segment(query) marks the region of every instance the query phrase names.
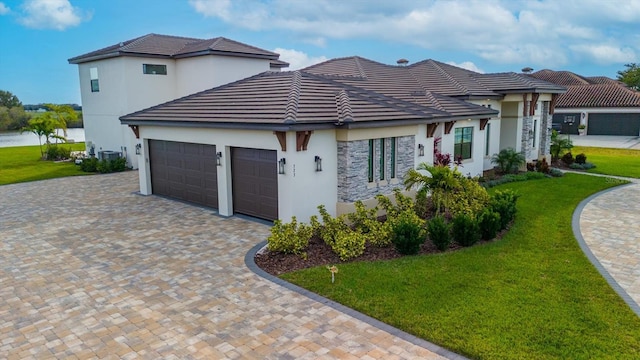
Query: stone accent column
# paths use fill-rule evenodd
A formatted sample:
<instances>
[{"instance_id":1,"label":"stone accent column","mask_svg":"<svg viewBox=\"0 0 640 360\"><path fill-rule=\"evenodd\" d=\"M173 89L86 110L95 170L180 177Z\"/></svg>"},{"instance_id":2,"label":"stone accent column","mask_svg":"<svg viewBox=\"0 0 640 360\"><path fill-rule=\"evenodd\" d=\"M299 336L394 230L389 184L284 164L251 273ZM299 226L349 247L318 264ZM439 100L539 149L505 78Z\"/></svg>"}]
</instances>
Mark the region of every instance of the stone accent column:
<instances>
[{"instance_id":1,"label":"stone accent column","mask_svg":"<svg viewBox=\"0 0 640 360\"><path fill-rule=\"evenodd\" d=\"M552 115L549 114L549 108L550 106L549 101L544 101L542 105L542 115L540 127L540 156L547 157L550 153L550 146L552 121Z\"/></svg>"},{"instance_id":2,"label":"stone accent column","mask_svg":"<svg viewBox=\"0 0 640 360\"><path fill-rule=\"evenodd\" d=\"M533 130L533 121L532 117L528 116L522 119L523 123L522 132L521 147L521 151L525 158L529 160L532 144L532 136L531 134Z\"/></svg>"}]
</instances>

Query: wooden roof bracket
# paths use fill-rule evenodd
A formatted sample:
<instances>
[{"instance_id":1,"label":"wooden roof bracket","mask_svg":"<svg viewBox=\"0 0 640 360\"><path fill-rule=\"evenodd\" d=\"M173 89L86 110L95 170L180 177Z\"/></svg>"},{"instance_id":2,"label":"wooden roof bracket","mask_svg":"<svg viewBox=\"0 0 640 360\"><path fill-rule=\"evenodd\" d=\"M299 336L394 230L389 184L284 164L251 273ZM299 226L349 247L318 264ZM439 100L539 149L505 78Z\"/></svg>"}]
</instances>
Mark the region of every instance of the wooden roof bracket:
<instances>
[{"instance_id":1,"label":"wooden roof bracket","mask_svg":"<svg viewBox=\"0 0 640 360\"><path fill-rule=\"evenodd\" d=\"M432 124L427 124L427 130L426 137L429 138L433 137L437 128L439 125L439 123L430 123Z\"/></svg>"},{"instance_id":2,"label":"wooden roof bracket","mask_svg":"<svg viewBox=\"0 0 640 360\"><path fill-rule=\"evenodd\" d=\"M549 115L553 115L555 110L555 108L557 101L558 95L559 94L556 93L552 94L549 109Z\"/></svg>"},{"instance_id":3,"label":"wooden roof bracket","mask_svg":"<svg viewBox=\"0 0 640 360\"><path fill-rule=\"evenodd\" d=\"M529 116L534 116L535 114L536 105L539 98L540 93L532 93L532 99L529 108Z\"/></svg>"},{"instance_id":4,"label":"wooden roof bracket","mask_svg":"<svg viewBox=\"0 0 640 360\"><path fill-rule=\"evenodd\" d=\"M139 126L137 125L129 125L130 128L133 132L137 140L138 138L139 140Z\"/></svg>"},{"instance_id":5,"label":"wooden roof bracket","mask_svg":"<svg viewBox=\"0 0 640 360\"><path fill-rule=\"evenodd\" d=\"M296 151L306 151L311 135L314 131L297 131L296 134Z\"/></svg>"},{"instance_id":6,"label":"wooden roof bracket","mask_svg":"<svg viewBox=\"0 0 640 360\"><path fill-rule=\"evenodd\" d=\"M452 122L447 122L443 125L445 125L445 134L450 134L452 128L456 121L450 121Z\"/></svg>"},{"instance_id":7,"label":"wooden roof bracket","mask_svg":"<svg viewBox=\"0 0 640 360\"><path fill-rule=\"evenodd\" d=\"M480 130L485 130L486 127L490 119L488 118L484 119L480 119Z\"/></svg>"},{"instance_id":8,"label":"wooden roof bracket","mask_svg":"<svg viewBox=\"0 0 640 360\"><path fill-rule=\"evenodd\" d=\"M283 152L286 152L286 132L282 131L274 131L273 134L276 135L277 138Z\"/></svg>"}]
</instances>

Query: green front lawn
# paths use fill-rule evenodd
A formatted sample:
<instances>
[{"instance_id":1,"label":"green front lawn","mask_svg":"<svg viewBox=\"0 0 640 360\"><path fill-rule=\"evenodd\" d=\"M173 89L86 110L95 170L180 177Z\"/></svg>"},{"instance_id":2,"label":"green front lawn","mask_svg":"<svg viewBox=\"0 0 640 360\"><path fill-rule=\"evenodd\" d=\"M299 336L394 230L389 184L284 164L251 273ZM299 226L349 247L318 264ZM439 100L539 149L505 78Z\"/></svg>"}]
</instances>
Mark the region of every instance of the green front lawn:
<instances>
[{"instance_id":1,"label":"green front lawn","mask_svg":"<svg viewBox=\"0 0 640 360\"><path fill-rule=\"evenodd\" d=\"M78 175L88 175L82 171L72 162L66 162L56 163L49 161L40 160L40 150L39 146L24 146L20 147L12 147L0 148L0 185L62 177ZM85 143L58 145L61 146L69 146L74 151L85 150Z\"/></svg>"},{"instance_id":2,"label":"green front lawn","mask_svg":"<svg viewBox=\"0 0 640 360\"><path fill-rule=\"evenodd\" d=\"M458 251L429 256L413 256L390 261L337 264L339 269L335 284L331 284L329 271L324 267L314 268L283 275L284 279L327 297L410 333L467 356L478 359L640 359L640 320L609 286L580 250L571 230L572 213L580 201L589 195L613 185L603 178L572 174L559 178L506 184L498 187L515 189L523 196L519 199L517 219L511 230L499 241Z\"/></svg>"},{"instance_id":3,"label":"green front lawn","mask_svg":"<svg viewBox=\"0 0 640 360\"><path fill-rule=\"evenodd\" d=\"M576 146L570 150L574 156L583 152L587 157L587 161L595 164L596 168L588 170L588 172L601 174L612 175L627 177L640 178L640 150L603 148L595 147L580 147Z\"/></svg>"}]
</instances>

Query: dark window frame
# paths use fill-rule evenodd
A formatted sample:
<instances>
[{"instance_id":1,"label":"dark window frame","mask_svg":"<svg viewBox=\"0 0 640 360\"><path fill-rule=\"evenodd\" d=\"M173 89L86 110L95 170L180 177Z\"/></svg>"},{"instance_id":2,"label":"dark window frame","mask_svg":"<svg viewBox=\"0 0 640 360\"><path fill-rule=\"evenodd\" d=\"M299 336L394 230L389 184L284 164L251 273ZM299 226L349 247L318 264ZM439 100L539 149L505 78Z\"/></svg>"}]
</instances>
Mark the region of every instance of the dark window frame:
<instances>
[{"instance_id":1,"label":"dark window frame","mask_svg":"<svg viewBox=\"0 0 640 360\"><path fill-rule=\"evenodd\" d=\"M99 80L97 79L91 79L90 82L90 86L91 92L98 92L100 91L99 86Z\"/></svg>"},{"instance_id":2,"label":"dark window frame","mask_svg":"<svg viewBox=\"0 0 640 360\"><path fill-rule=\"evenodd\" d=\"M463 159L461 160L471 159L473 155L473 127L461 127L455 129L454 134L454 157L457 161L457 159ZM465 141L466 136L470 138L470 141Z\"/></svg>"},{"instance_id":3,"label":"dark window frame","mask_svg":"<svg viewBox=\"0 0 640 360\"><path fill-rule=\"evenodd\" d=\"M143 64L143 74L154 75L167 75L167 65L157 64Z\"/></svg>"}]
</instances>

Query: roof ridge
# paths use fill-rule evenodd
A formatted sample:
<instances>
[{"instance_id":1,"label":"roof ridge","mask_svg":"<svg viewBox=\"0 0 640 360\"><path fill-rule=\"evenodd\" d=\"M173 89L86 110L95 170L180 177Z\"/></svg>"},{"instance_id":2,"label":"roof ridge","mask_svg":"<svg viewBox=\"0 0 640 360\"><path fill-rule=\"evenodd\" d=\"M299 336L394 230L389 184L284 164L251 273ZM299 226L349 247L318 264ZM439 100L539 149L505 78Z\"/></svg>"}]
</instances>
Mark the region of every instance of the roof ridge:
<instances>
[{"instance_id":1,"label":"roof ridge","mask_svg":"<svg viewBox=\"0 0 640 360\"><path fill-rule=\"evenodd\" d=\"M336 94L336 106L338 114L338 122L339 124L347 122L353 122L353 115L351 106L350 102L350 98L345 89L341 89L339 93Z\"/></svg>"},{"instance_id":2,"label":"roof ridge","mask_svg":"<svg viewBox=\"0 0 640 360\"><path fill-rule=\"evenodd\" d=\"M468 93L468 89L458 82L453 76L443 69L437 61L430 59L426 61L431 61L436 69L442 74L450 81L454 84L455 87L459 89L462 93L466 94Z\"/></svg>"},{"instance_id":3,"label":"roof ridge","mask_svg":"<svg viewBox=\"0 0 640 360\"><path fill-rule=\"evenodd\" d=\"M127 44L119 47L118 50L121 51L125 51L145 40L154 36L156 36L156 34L152 33L150 33L134 39L132 41ZM124 45L124 42L119 43Z\"/></svg>"},{"instance_id":4,"label":"roof ridge","mask_svg":"<svg viewBox=\"0 0 640 360\"><path fill-rule=\"evenodd\" d=\"M287 123L295 123L296 121L298 109L300 93L301 89L301 71L297 70L293 72L291 82L286 108L285 107L284 122Z\"/></svg>"},{"instance_id":5,"label":"roof ridge","mask_svg":"<svg viewBox=\"0 0 640 360\"><path fill-rule=\"evenodd\" d=\"M431 91L425 90L425 96L431 103L435 105L436 108L441 111L446 111L445 109L440 102L433 94Z\"/></svg>"},{"instance_id":6,"label":"roof ridge","mask_svg":"<svg viewBox=\"0 0 640 360\"><path fill-rule=\"evenodd\" d=\"M360 57L356 56L354 57L354 61L358 70L358 72L363 78L367 79L367 75L362 65L359 60L359 58Z\"/></svg>"}]
</instances>

